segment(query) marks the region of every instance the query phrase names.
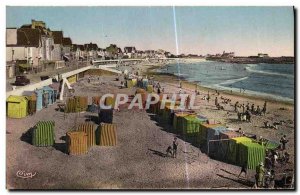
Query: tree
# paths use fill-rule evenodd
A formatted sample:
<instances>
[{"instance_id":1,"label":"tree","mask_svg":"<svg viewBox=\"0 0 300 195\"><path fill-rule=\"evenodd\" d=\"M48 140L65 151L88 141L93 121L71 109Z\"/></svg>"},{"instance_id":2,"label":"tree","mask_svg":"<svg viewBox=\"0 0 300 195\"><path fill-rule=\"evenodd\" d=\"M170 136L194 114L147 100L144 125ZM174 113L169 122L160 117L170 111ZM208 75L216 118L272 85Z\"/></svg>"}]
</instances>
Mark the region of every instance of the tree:
<instances>
[{"instance_id":1,"label":"tree","mask_svg":"<svg viewBox=\"0 0 300 195\"><path fill-rule=\"evenodd\" d=\"M118 47L114 44L110 44L110 46L106 48L107 54L108 52L109 57L115 57L118 53Z\"/></svg>"}]
</instances>

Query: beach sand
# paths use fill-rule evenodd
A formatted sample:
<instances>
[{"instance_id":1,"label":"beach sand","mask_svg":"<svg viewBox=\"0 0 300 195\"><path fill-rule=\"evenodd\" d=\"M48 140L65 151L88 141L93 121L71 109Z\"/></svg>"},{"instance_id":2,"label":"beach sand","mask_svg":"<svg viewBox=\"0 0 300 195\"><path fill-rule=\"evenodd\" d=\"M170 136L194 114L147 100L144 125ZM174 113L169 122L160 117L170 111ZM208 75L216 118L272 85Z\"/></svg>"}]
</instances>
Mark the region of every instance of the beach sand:
<instances>
[{"instance_id":1,"label":"beach sand","mask_svg":"<svg viewBox=\"0 0 300 195\"><path fill-rule=\"evenodd\" d=\"M211 159L197 147L179 137L178 158L166 158L162 155L171 144L175 135L169 131L171 126L157 122L157 117L152 114L142 110L131 110L123 109L114 112L113 122L117 125L117 147L92 147L86 155L72 156L65 154L65 142L62 138L66 132L73 128L78 124L88 120L92 123L97 122L97 114L87 112L78 114L74 113L66 115L62 112L56 111L57 103L31 116L21 119L6 119L7 129L6 128L7 184L7 189L147 189L182 189L189 188L222 189L251 188L254 181L254 171L249 171L248 175L249 181L236 178L240 171L240 167L232 165ZM200 108L197 112L205 116L224 122L230 127L237 128L241 127L245 132L254 133L270 139L279 140L283 133L287 135L289 142L287 146L290 153L292 163L277 169L294 168L294 110L293 105L277 102L268 102L268 110L266 116L253 116L251 123L236 121L237 117L230 105L224 105L225 111L216 110L214 104L214 91L210 91L211 99L210 103L200 99L208 93L206 89L198 87L202 94L197 97L197 104ZM115 81L116 76L103 76L92 76L89 84L87 80L88 76L72 85L75 90L75 95L88 96L91 104L91 96L100 96L106 93L118 93L135 94L135 88L127 89L119 89L120 81ZM41 120L55 120L55 139L56 143L54 147L36 147L28 143L28 137L21 135ZM178 81L173 77L162 75L154 75L154 80L159 81L166 92L179 92ZM263 106L264 99L222 94L219 95L231 99L233 104L236 100L243 103L249 102ZM264 120L277 121L283 120L292 122L281 126L276 130L262 128ZM19 178L15 175L19 169L29 172L36 172L35 177L28 179ZM183 83L183 92L192 93L193 84ZM283 106L286 110L280 110Z\"/></svg>"}]
</instances>

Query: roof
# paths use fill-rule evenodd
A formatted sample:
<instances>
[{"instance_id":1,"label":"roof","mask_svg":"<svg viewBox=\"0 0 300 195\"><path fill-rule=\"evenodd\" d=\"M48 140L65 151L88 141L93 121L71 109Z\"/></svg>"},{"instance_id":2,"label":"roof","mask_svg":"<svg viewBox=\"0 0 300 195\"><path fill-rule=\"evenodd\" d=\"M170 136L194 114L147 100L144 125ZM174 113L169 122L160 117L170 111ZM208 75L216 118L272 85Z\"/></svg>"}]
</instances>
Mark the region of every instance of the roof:
<instances>
[{"instance_id":1,"label":"roof","mask_svg":"<svg viewBox=\"0 0 300 195\"><path fill-rule=\"evenodd\" d=\"M124 47L124 52L130 53L134 52L132 51L137 49L134 47Z\"/></svg>"},{"instance_id":2,"label":"roof","mask_svg":"<svg viewBox=\"0 0 300 195\"><path fill-rule=\"evenodd\" d=\"M89 51L94 50L98 50L98 45L94 43L90 42L92 43L86 44L84 44L84 49L88 50Z\"/></svg>"},{"instance_id":3,"label":"roof","mask_svg":"<svg viewBox=\"0 0 300 195\"><path fill-rule=\"evenodd\" d=\"M35 47L39 47L40 43L40 41L41 33L39 29L23 28L17 30L17 45L20 46Z\"/></svg>"},{"instance_id":4,"label":"roof","mask_svg":"<svg viewBox=\"0 0 300 195\"><path fill-rule=\"evenodd\" d=\"M52 31L52 35L54 40L54 44L62 44L63 42L63 32L61 31Z\"/></svg>"},{"instance_id":5,"label":"roof","mask_svg":"<svg viewBox=\"0 0 300 195\"><path fill-rule=\"evenodd\" d=\"M30 24L24 24L26 25L22 25L21 28L32 28L32 25Z\"/></svg>"},{"instance_id":6,"label":"roof","mask_svg":"<svg viewBox=\"0 0 300 195\"><path fill-rule=\"evenodd\" d=\"M44 86L43 89L43 90L48 91L54 91L54 89L48 86Z\"/></svg>"},{"instance_id":7,"label":"roof","mask_svg":"<svg viewBox=\"0 0 300 195\"><path fill-rule=\"evenodd\" d=\"M234 140L238 143L251 142L252 142L252 139L247 137L238 137L234 138L231 138Z\"/></svg>"},{"instance_id":8,"label":"roof","mask_svg":"<svg viewBox=\"0 0 300 195\"><path fill-rule=\"evenodd\" d=\"M7 102L19 102L28 101L28 99L24 96L19 96L11 95L7 98Z\"/></svg>"},{"instance_id":9,"label":"roof","mask_svg":"<svg viewBox=\"0 0 300 195\"><path fill-rule=\"evenodd\" d=\"M80 50L83 51L84 51L84 46L82 45L77 45L77 48L78 46Z\"/></svg>"},{"instance_id":10,"label":"roof","mask_svg":"<svg viewBox=\"0 0 300 195\"><path fill-rule=\"evenodd\" d=\"M62 42L63 46L72 46L72 40L68 37L63 37L63 38Z\"/></svg>"}]
</instances>

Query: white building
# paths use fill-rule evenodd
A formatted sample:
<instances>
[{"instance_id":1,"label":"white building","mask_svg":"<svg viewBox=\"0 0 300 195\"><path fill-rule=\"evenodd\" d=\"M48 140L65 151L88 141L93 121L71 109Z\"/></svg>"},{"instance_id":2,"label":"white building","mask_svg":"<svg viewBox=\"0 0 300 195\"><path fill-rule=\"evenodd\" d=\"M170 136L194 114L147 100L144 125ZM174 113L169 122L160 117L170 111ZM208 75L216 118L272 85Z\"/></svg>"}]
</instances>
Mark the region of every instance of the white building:
<instances>
[{"instance_id":1,"label":"white building","mask_svg":"<svg viewBox=\"0 0 300 195\"><path fill-rule=\"evenodd\" d=\"M28 28L24 29L20 28L22 29L7 29L6 36L7 34L6 43L6 60L7 62L18 61L24 61L26 60L28 65L29 64L34 67L39 65L39 61L40 61L42 57L42 53L43 49L42 48L41 35L40 31L41 30Z\"/></svg>"},{"instance_id":2,"label":"white building","mask_svg":"<svg viewBox=\"0 0 300 195\"><path fill-rule=\"evenodd\" d=\"M124 56L127 55L129 59L130 58L135 58L135 55L137 51L135 47L125 47L124 50L124 54L123 52Z\"/></svg>"},{"instance_id":3,"label":"white building","mask_svg":"<svg viewBox=\"0 0 300 195\"><path fill-rule=\"evenodd\" d=\"M62 50L63 44L62 46L63 40L63 32L61 31L52 31L52 34L54 42L53 47L54 47L52 53L52 60L57 61L62 60Z\"/></svg>"}]
</instances>

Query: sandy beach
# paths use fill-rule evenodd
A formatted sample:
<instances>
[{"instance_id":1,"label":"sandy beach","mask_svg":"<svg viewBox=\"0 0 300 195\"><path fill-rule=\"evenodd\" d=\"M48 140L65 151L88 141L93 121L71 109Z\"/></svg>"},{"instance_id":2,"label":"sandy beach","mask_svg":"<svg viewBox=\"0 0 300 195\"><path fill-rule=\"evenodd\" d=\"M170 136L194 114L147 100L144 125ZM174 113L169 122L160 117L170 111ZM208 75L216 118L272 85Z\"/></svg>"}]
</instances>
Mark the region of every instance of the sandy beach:
<instances>
[{"instance_id":1,"label":"sandy beach","mask_svg":"<svg viewBox=\"0 0 300 195\"><path fill-rule=\"evenodd\" d=\"M62 138L70 129L74 129L79 123L86 122L97 123L97 113L86 112L65 114L57 110L57 102L33 115L22 119L6 119L7 131L6 151L7 157L7 189L14 189L154 189L197 189L201 188L212 189L248 189L253 186L255 171L249 171L247 179L237 179L240 167L211 159L196 146L179 136L178 159L162 157L167 147L171 144L173 139L176 135L170 132L172 126L160 123L160 118L144 110L131 110L123 109L114 112L113 123L117 124L117 147L103 147L93 146L86 155L78 156L70 156L65 153L65 142ZM206 95L208 89L199 87L200 95L197 96L196 103L200 108L196 112L209 118L213 118L232 128L240 128L247 133L252 133L270 139L278 141L283 134L287 135L288 142L287 147L291 157L290 163L284 166L279 165L275 168L278 173L287 168L294 169L294 105L282 102L268 101L266 116L253 116L251 123L238 121L232 105L228 104L221 104L225 110L217 110L214 104L215 90L210 90L211 102L201 99ZM123 93L131 95L135 94L136 88L127 88L119 89L120 81L116 81L117 76L90 72L91 75L87 75L71 86L75 89L75 95L82 96L88 96L90 105L93 96L100 96L106 93ZM40 120L55 120L55 147L36 147L30 144L26 132ZM174 76L154 74L148 71L150 66L138 66L133 69L140 69L141 74L146 74L154 80L159 82L166 93L179 92L179 82ZM231 104L238 102L248 104L263 105L264 99L221 92L219 97L223 96L232 100ZM273 122L285 121L284 125L279 125L278 130L263 128L263 122L267 120ZM18 178L15 173L20 170L36 173L35 177L28 179ZM182 91L192 94L196 88L194 84L183 82ZM88 78L92 79L90 84Z\"/></svg>"}]
</instances>

